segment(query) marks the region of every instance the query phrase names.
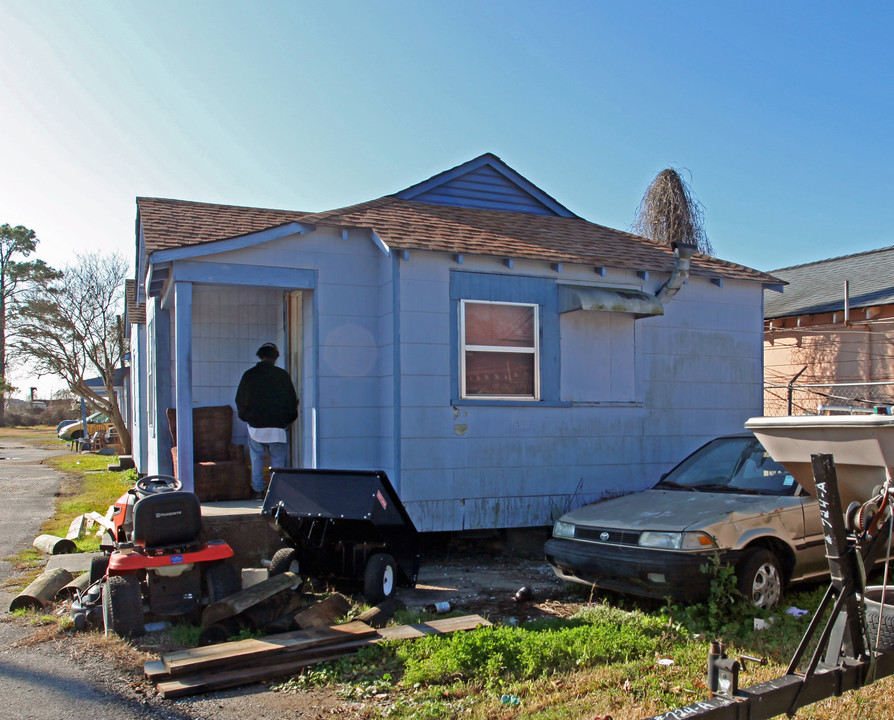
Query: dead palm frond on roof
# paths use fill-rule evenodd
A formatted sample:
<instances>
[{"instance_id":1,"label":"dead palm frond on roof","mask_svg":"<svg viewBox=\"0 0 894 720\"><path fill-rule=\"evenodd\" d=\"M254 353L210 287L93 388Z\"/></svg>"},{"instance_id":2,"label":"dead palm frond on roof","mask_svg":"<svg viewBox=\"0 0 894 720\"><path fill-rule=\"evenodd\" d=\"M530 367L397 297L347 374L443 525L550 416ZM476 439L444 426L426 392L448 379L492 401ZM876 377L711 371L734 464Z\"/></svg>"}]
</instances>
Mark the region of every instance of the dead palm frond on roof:
<instances>
[{"instance_id":1,"label":"dead palm frond on roof","mask_svg":"<svg viewBox=\"0 0 894 720\"><path fill-rule=\"evenodd\" d=\"M652 182L646 192L637 210L636 219L631 227L631 232L672 247L676 243L685 243L695 245L700 253L713 256L714 252L704 229L704 215L703 206L695 197L689 185L676 168L668 168L661 171Z\"/></svg>"}]
</instances>

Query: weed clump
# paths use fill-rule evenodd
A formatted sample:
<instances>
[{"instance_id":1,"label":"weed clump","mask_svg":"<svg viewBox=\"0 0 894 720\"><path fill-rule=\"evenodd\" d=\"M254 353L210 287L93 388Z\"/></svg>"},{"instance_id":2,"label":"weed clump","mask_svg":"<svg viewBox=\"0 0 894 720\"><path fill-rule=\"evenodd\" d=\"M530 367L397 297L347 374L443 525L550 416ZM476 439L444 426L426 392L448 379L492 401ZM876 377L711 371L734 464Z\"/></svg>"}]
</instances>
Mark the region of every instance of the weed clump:
<instances>
[{"instance_id":1,"label":"weed clump","mask_svg":"<svg viewBox=\"0 0 894 720\"><path fill-rule=\"evenodd\" d=\"M493 626L447 636L431 636L398 646L396 653L404 666L403 683L410 685L417 683L430 684L444 683L459 679L480 681L491 687L508 679L523 680L613 662L621 662L655 653L666 623L659 621L622 623L593 616L533 623L521 627Z\"/></svg>"}]
</instances>

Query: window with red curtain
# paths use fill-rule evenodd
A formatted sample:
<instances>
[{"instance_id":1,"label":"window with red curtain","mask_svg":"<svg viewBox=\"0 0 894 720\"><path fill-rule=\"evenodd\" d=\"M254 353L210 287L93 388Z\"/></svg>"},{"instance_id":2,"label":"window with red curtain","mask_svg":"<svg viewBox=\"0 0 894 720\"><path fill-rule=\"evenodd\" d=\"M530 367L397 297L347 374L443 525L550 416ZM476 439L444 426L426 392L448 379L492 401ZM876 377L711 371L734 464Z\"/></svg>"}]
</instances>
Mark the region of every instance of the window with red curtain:
<instances>
[{"instance_id":1,"label":"window with red curtain","mask_svg":"<svg viewBox=\"0 0 894 720\"><path fill-rule=\"evenodd\" d=\"M538 358L538 305L526 304L461 301L462 322L463 397L481 396L534 399L539 397Z\"/></svg>"}]
</instances>

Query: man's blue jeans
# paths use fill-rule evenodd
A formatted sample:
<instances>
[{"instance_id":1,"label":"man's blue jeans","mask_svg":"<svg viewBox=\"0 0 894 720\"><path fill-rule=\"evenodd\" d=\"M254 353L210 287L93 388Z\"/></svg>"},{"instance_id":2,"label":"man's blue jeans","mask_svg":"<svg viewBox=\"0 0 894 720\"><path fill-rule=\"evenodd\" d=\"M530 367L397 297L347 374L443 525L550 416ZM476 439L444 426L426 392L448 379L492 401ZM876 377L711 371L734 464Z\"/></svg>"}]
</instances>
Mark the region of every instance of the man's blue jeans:
<instances>
[{"instance_id":1,"label":"man's blue jeans","mask_svg":"<svg viewBox=\"0 0 894 720\"><path fill-rule=\"evenodd\" d=\"M258 443L249 436L248 440L251 465L251 481L252 491L263 492L267 489L264 481L265 455L269 454L269 467L286 467L288 443Z\"/></svg>"}]
</instances>

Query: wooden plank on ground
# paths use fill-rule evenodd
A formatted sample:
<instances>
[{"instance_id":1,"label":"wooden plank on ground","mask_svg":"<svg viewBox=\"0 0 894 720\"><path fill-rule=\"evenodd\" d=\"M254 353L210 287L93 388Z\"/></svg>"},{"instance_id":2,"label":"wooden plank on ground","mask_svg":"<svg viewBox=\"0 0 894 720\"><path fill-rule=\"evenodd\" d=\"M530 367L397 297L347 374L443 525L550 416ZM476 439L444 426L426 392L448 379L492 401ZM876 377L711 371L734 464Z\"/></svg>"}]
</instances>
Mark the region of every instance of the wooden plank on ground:
<instances>
[{"instance_id":1,"label":"wooden plank on ground","mask_svg":"<svg viewBox=\"0 0 894 720\"><path fill-rule=\"evenodd\" d=\"M114 524L111 519L108 519L94 510L90 512L86 516L95 523L100 525L103 529L114 531Z\"/></svg>"},{"instance_id":2,"label":"wooden plank on ground","mask_svg":"<svg viewBox=\"0 0 894 720\"><path fill-rule=\"evenodd\" d=\"M79 515L73 519L66 535L66 539L74 541L80 538L84 533L87 520L84 515Z\"/></svg>"},{"instance_id":3,"label":"wooden plank on ground","mask_svg":"<svg viewBox=\"0 0 894 720\"><path fill-rule=\"evenodd\" d=\"M213 667L181 676L172 677L163 661L147 662L143 667L147 677L157 683L157 690L166 698L178 697L250 683L290 674L310 665L335 659L355 651L365 645L391 639L421 637L433 634L442 634L490 625L488 621L476 614L461 617L439 619L426 623L382 629L372 636L367 637L359 636L353 639L331 645L301 648L284 654L253 656L236 656L231 664L217 668Z\"/></svg>"},{"instance_id":4,"label":"wooden plank on ground","mask_svg":"<svg viewBox=\"0 0 894 720\"><path fill-rule=\"evenodd\" d=\"M357 620L363 622L377 629L386 626L389 621L397 610L403 607L403 603L395 597L388 599L376 606L369 609L354 618Z\"/></svg>"},{"instance_id":5,"label":"wooden plank on ground","mask_svg":"<svg viewBox=\"0 0 894 720\"><path fill-rule=\"evenodd\" d=\"M294 620L298 627L305 629L326 626L333 626L338 619L347 615L351 607L351 602L344 596L339 593L332 593L324 599L300 611L294 616Z\"/></svg>"},{"instance_id":6,"label":"wooden plank on ground","mask_svg":"<svg viewBox=\"0 0 894 720\"><path fill-rule=\"evenodd\" d=\"M111 505L108 509L105 515L103 523L98 521L101 526L99 530L96 532L96 536L101 537L107 529L113 533L115 532L113 519L115 512L115 506Z\"/></svg>"},{"instance_id":7,"label":"wooden plank on ground","mask_svg":"<svg viewBox=\"0 0 894 720\"><path fill-rule=\"evenodd\" d=\"M335 660L351 652L351 647L340 651L336 651L310 658L294 658L278 663L265 666L254 665L230 670L225 669L215 673L210 672L162 681L156 684L157 691L165 698L174 698L233 687L293 674L304 667L318 663Z\"/></svg>"},{"instance_id":8,"label":"wooden plank on ground","mask_svg":"<svg viewBox=\"0 0 894 720\"><path fill-rule=\"evenodd\" d=\"M285 590L297 588L302 581L299 575L289 572L285 572L262 581L207 606L202 612L202 625L206 627L238 614L255 605Z\"/></svg>"},{"instance_id":9,"label":"wooden plank on ground","mask_svg":"<svg viewBox=\"0 0 894 720\"><path fill-rule=\"evenodd\" d=\"M167 655L162 658L171 675L184 674L238 662L253 661L265 655L273 655L341 642L348 638L357 639L374 636L376 631L363 623L355 621L338 626L314 629L218 644L194 649L185 656L181 654Z\"/></svg>"},{"instance_id":10,"label":"wooden plank on ground","mask_svg":"<svg viewBox=\"0 0 894 720\"><path fill-rule=\"evenodd\" d=\"M431 621L406 625L382 628L377 631L383 640L410 639L423 637L427 635L444 634L460 631L472 630L478 627L491 626L490 622L478 615L466 615L456 617L436 619Z\"/></svg>"}]
</instances>

